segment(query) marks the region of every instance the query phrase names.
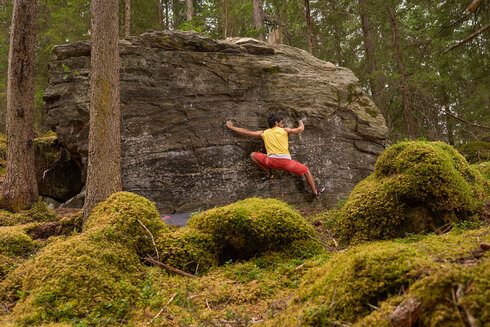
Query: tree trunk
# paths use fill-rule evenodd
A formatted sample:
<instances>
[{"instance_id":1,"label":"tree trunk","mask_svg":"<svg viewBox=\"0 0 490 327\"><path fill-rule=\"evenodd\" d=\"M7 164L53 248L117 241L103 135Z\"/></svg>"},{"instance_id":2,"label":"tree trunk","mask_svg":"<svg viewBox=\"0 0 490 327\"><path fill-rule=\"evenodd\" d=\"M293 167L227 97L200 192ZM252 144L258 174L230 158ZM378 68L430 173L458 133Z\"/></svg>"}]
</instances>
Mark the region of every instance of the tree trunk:
<instances>
[{"instance_id":1,"label":"tree trunk","mask_svg":"<svg viewBox=\"0 0 490 327\"><path fill-rule=\"evenodd\" d=\"M229 29L229 0L223 0L224 2L224 38L231 36Z\"/></svg>"},{"instance_id":2,"label":"tree trunk","mask_svg":"<svg viewBox=\"0 0 490 327\"><path fill-rule=\"evenodd\" d=\"M169 14L169 0L165 0L165 29L168 30L170 29Z\"/></svg>"},{"instance_id":3,"label":"tree trunk","mask_svg":"<svg viewBox=\"0 0 490 327\"><path fill-rule=\"evenodd\" d=\"M415 137L415 126L411 103L410 99L409 90L405 68L402 58L402 56L398 26L395 14L392 8L388 6L388 10L390 15L390 24L391 28L395 51L398 70L401 77L402 98L404 115L407 127L407 131L409 138L414 139Z\"/></svg>"},{"instance_id":4,"label":"tree trunk","mask_svg":"<svg viewBox=\"0 0 490 327\"><path fill-rule=\"evenodd\" d=\"M118 19L118 0L92 0L91 4L92 22L91 41L92 45L91 54L89 145L86 190L86 197L84 207L84 220L88 218L90 212L97 203L104 200L112 194L122 190L120 155L120 106L119 99L120 95L119 74Z\"/></svg>"},{"instance_id":5,"label":"tree trunk","mask_svg":"<svg viewBox=\"0 0 490 327\"><path fill-rule=\"evenodd\" d=\"M13 8L8 65L7 96L7 163L5 179L1 191L2 196L1 207L16 211L29 208L36 199L38 194L37 184L35 176L34 149L33 139L34 135L34 75L35 53L36 24L37 4L36 0L15 0Z\"/></svg>"},{"instance_id":6,"label":"tree trunk","mask_svg":"<svg viewBox=\"0 0 490 327\"><path fill-rule=\"evenodd\" d=\"M157 0L157 1L158 19L160 27L164 29L166 29L164 24L163 17L163 7L162 0Z\"/></svg>"},{"instance_id":7,"label":"tree trunk","mask_svg":"<svg viewBox=\"0 0 490 327\"><path fill-rule=\"evenodd\" d=\"M130 1L132 0L125 0L125 37L129 37L130 35L130 29L131 21L130 17L131 13L131 5Z\"/></svg>"},{"instance_id":8,"label":"tree trunk","mask_svg":"<svg viewBox=\"0 0 490 327\"><path fill-rule=\"evenodd\" d=\"M368 15L367 4L367 0L359 0L359 8L362 27L367 63L368 61L369 76L369 80L371 88L373 100L374 102L382 112L386 119L388 118L383 97L385 82L384 74L378 69L373 40L371 23Z\"/></svg>"},{"instance_id":9,"label":"tree trunk","mask_svg":"<svg viewBox=\"0 0 490 327\"><path fill-rule=\"evenodd\" d=\"M254 25L254 29L260 31L260 33L258 37L259 40L265 41L264 20L263 4L262 0L252 0L253 4L253 11Z\"/></svg>"},{"instance_id":10,"label":"tree trunk","mask_svg":"<svg viewBox=\"0 0 490 327\"><path fill-rule=\"evenodd\" d=\"M308 28L308 37L309 51L312 55L313 54L313 50L312 33L311 15L310 10L310 2L309 0L305 0L306 16L306 21Z\"/></svg>"},{"instance_id":11,"label":"tree trunk","mask_svg":"<svg viewBox=\"0 0 490 327\"><path fill-rule=\"evenodd\" d=\"M186 0L187 4L186 9L186 17L187 21L188 21L192 20L193 16L193 0Z\"/></svg>"},{"instance_id":12,"label":"tree trunk","mask_svg":"<svg viewBox=\"0 0 490 327\"><path fill-rule=\"evenodd\" d=\"M278 26L270 32L269 37L269 43L274 44L282 44L283 42L282 34L282 30L281 26Z\"/></svg>"}]
</instances>

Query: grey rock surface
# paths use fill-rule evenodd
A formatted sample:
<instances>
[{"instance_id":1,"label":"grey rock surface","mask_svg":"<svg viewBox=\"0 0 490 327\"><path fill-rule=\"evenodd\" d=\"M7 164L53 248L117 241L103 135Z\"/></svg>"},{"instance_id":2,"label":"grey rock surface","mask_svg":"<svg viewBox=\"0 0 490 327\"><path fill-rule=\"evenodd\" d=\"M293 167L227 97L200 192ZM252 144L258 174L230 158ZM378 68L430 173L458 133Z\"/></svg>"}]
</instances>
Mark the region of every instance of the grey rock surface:
<instances>
[{"instance_id":1,"label":"grey rock surface","mask_svg":"<svg viewBox=\"0 0 490 327\"><path fill-rule=\"evenodd\" d=\"M153 200L161 212L173 213L201 210L253 196L275 197L301 208L334 207L338 199L347 197L354 185L370 174L387 136L385 121L377 107L363 91L351 70L318 59L303 50L283 45L272 45L252 39L213 40L194 32L158 31L124 39L119 42L121 63L121 135L123 188ZM78 42L54 47L50 65L50 83L44 98L50 125L73 157L86 166L88 140L90 42ZM274 180L266 183L261 182L262 173L251 161L249 155L251 151L264 151L262 141L241 136L226 128L225 122L230 119L238 126L254 130L267 129L266 117L272 112L283 114L286 126L296 127L299 119L308 118L303 134L290 136L290 150L294 158L309 167L318 185L325 185L327 190L321 200L314 202L304 178L280 171Z\"/></svg>"}]
</instances>

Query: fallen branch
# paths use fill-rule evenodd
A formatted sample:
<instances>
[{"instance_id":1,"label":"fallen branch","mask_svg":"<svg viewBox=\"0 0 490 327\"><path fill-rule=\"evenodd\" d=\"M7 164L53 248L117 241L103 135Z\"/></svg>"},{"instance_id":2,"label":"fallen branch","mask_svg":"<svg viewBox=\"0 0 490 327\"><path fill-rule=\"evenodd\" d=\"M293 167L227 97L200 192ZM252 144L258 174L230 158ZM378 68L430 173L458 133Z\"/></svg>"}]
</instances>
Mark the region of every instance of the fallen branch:
<instances>
[{"instance_id":1,"label":"fallen branch","mask_svg":"<svg viewBox=\"0 0 490 327\"><path fill-rule=\"evenodd\" d=\"M196 276L166 264L162 263L158 261L148 257L146 260L151 263L155 264L163 268L171 271L180 275L192 278L196 278Z\"/></svg>"},{"instance_id":2,"label":"fallen branch","mask_svg":"<svg viewBox=\"0 0 490 327\"><path fill-rule=\"evenodd\" d=\"M459 46L471 40L480 34L484 32L488 29L490 28L490 24L481 28L467 37L461 41L453 45L444 51L443 54L445 54L450 51Z\"/></svg>"},{"instance_id":3,"label":"fallen branch","mask_svg":"<svg viewBox=\"0 0 490 327\"><path fill-rule=\"evenodd\" d=\"M152 234L148 228L139 220L138 221L141 225L149 234L152 240L152 242L154 246L156 253L158 261L159 259L160 261L158 250L154 240L154 238Z\"/></svg>"},{"instance_id":4,"label":"fallen branch","mask_svg":"<svg viewBox=\"0 0 490 327\"><path fill-rule=\"evenodd\" d=\"M321 244L326 248L330 250L332 250L332 247L313 237L309 235L308 236L308 237L317 242Z\"/></svg>"},{"instance_id":5,"label":"fallen branch","mask_svg":"<svg viewBox=\"0 0 490 327\"><path fill-rule=\"evenodd\" d=\"M173 300L177 294L178 293L174 293L170 299L167 302L161 309L146 325L147 326L149 325L156 319L165 311L168 306Z\"/></svg>"}]
</instances>

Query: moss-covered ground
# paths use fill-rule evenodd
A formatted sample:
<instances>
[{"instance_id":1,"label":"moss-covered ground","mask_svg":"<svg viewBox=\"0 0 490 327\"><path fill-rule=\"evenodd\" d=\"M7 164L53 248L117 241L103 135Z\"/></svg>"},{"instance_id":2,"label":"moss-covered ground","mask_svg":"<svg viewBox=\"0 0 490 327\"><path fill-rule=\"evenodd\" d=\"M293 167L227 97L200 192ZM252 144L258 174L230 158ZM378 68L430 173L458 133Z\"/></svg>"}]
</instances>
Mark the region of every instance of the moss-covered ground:
<instances>
[{"instance_id":1,"label":"moss-covered ground","mask_svg":"<svg viewBox=\"0 0 490 327\"><path fill-rule=\"evenodd\" d=\"M444 164L465 175L463 181L451 175L436 179L443 188L454 183L462 187L457 191L444 190L457 198L446 201L441 200L440 211L453 218L446 227L427 233L415 233L408 227L402 235L381 235L378 240L339 242L339 228L352 201L342 201L335 210L302 214L279 200L263 198L247 199L194 216L184 228L169 227L160 218L154 204L141 196L126 192L116 193L96 207L81 230L81 213L61 218L38 203L38 208L20 213L1 212L0 241L0 326L270 326L390 326L406 303L417 303L416 308L408 318L410 326L487 326L490 321L490 251L483 249L490 241L490 232L485 205L472 210L448 210L463 204L484 203L488 197L488 186L480 174L457 154L443 145L422 143L411 153L404 152L411 146L403 145L394 156L388 152L376 168L383 170L401 154L423 169L425 163L413 159L414 151L433 160L441 155L454 161ZM403 180L414 189L405 191L426 194L407 172L411 167L398 167L398 173L388 172L383 178ZM149 258L191 274L186 276L150 263ZM471 201L464 198L464 189L476 196ZM375 219L366 224L373 229L380 226ZM44 233L51 226L56 226L57 234ZM428 169L439 173L438 166Z\"/></svg>"}]
</instances>

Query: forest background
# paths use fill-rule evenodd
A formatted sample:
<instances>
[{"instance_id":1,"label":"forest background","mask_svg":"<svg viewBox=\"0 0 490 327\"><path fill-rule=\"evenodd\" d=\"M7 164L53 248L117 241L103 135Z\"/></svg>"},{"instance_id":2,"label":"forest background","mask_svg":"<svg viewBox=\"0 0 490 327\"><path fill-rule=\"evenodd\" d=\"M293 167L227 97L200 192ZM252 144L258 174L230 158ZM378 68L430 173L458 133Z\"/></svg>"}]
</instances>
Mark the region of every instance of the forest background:
<instances>
[{"instance_id":1,"label":"forest background","mask_svg":"<svg viewBox=\"0 0 490 327\"><path fill-rule=\"evenodd\" d=\"M193 30L217 39L229 37L250 37L271 39L312 52L316 57L353 70L366 92L370 93L386 118L392 142L407 138L424 138L430 140L442 140L455 146L477 140L489 142L490 109L490 68L488 63L490 52L489 31L490 5L488 0L409 1L401 0L263 0L263 27L254 20L254 0L120 0L120 36L126 35L128 25L130 35L138 35L149 30ZM38 0L38 25L36 43L35 110L35 130L38 135L50 130L45 121L46 116L42 98L48 83L48 67L50 54L54 45L90 39L90 0ZM13 0L0 0L0 132L5 132L7 65ZM450 48L476 33L477 35L459 46ZM479 4L474 10L466 11L469 5L475 2Z\"/></svg>"}]
</instances>

